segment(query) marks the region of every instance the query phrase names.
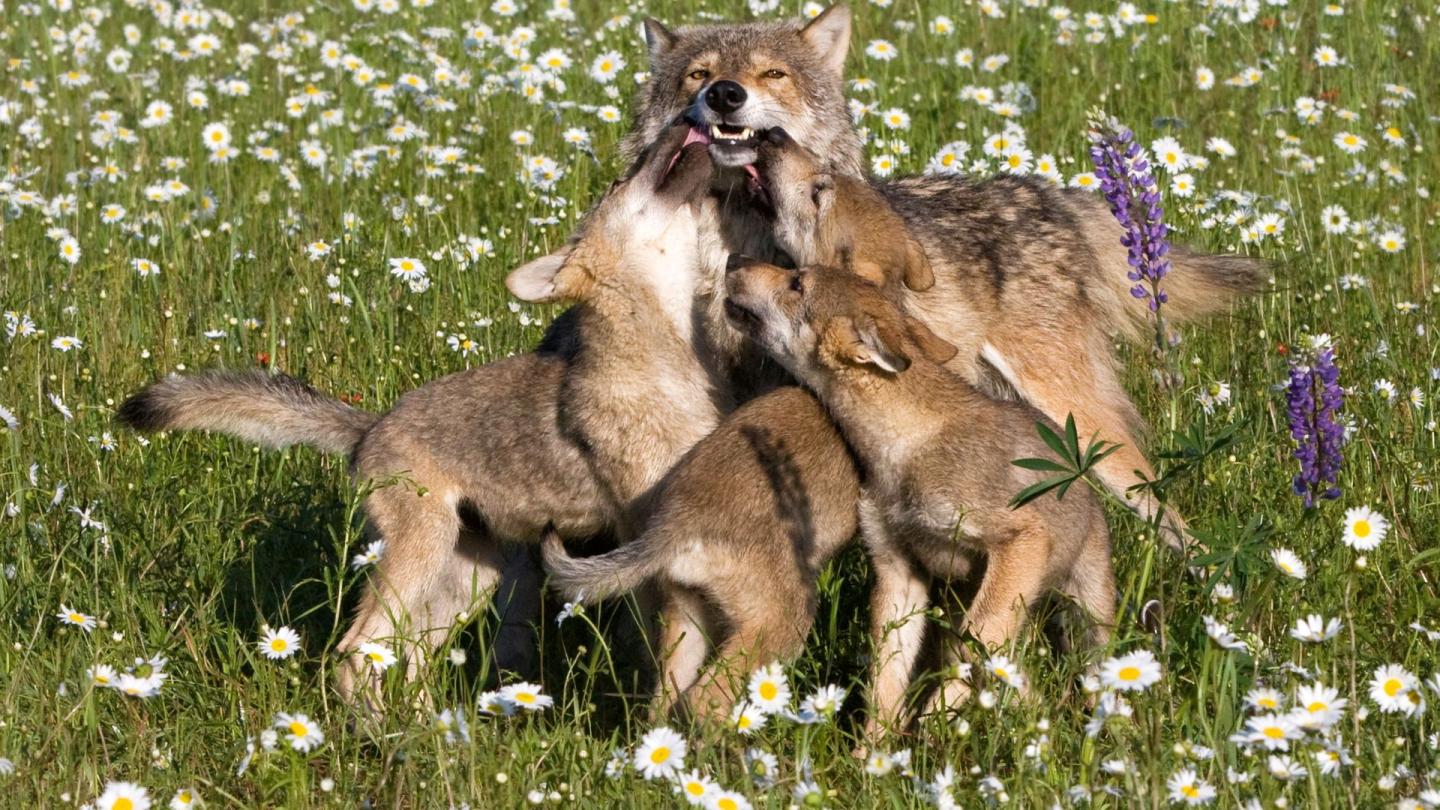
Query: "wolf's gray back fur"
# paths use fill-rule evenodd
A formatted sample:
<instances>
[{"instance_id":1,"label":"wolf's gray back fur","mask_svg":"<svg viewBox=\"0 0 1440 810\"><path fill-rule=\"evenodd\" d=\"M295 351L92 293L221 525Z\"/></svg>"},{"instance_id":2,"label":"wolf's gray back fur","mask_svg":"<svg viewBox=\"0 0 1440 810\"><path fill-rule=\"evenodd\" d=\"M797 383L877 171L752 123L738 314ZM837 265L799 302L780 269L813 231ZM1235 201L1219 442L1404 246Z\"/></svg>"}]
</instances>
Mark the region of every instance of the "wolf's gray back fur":
<instances>
[{"instance_id":1,"label":"wolf's gray back fur","mask_svg":"<svg viewBox=\"0 0 1440 810\"><path fill-rule=\"evenodd\" d=\"M123 402L116 416L121 423L143 432L162 430L198 430L225 433L268 448L278 449L301 443L330 453L349 454L380 417L352 407L290 376L256 371L212 371L189 376L170 375Z\"/></svg>"}]
</instances>

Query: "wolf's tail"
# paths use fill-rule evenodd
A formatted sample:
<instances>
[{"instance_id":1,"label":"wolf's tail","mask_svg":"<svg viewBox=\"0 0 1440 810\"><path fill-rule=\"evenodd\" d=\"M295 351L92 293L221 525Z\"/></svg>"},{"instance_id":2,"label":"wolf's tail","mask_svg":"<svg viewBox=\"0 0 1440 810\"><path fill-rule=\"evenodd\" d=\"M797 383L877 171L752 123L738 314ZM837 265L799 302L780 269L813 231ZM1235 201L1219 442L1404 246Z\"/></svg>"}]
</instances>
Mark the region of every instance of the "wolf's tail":
<instances>
[{"instance_id":1,"label":"wolf's tail","mask_svg":"<svg viewBox=\"0 0 1440 810\"><path fill-rule=\"evenodd\" d=\"M1187 323L1224 311L1235 302L1264 288L1270 275L1267 263L1260 259L1231 254L1210 254L1175 244L1167 255L1171 265L1160 286L1168 298L1160 313L1171 324ZM1143 339L1153 328L1153 322L1144 303L1134 299L1130 292L1134 284L1128 277L1127 253L1120 243L1123 231L1102 201L1087 192L1081 204L1088 239L1100 263L1097 269L1103 283L1091 288L1110 328L1132 339Z\"/></svg>"},{"instance_id":2,"label":"wolf's tail","mask_svg":"<svg viewBox=\"0 0 1440 810\"><path fill-rule=\"evenodd\" d=\"M1168 298L1164 306L1165 317L1172 322L1185 323L1223 311L1240 298L1259 292L1267 283L1268 267L1264 260L1232 254L1208 254L1177 245L1170 250L1171 269L1160 283Z\"/></svg>"},{"instance_id":3,"label":"wolf's tail","mask_svg":"<svg viewBox=\"0 0 1440 810\"><path fill-rule=\"evenodd\" d=\"M665 566L666 557L657 538L648 533L605 554L588 557L573 557L566 550L557 531L550 525L542 538L542 554L550 585L570 600L584 604L592 604L634 589L653 577Z\"/></svg>"},{"instance_id":4,"label":"wolf's tail","mask_svg":"<svg viewBox=\"0 0 1440 810\"><path fill-rule=\"evenodd\" d=\"M220 432L275 449L301 443L327 452L349 454L379 417L325 395L301 381L282 374L213 371L189 376L169 375L126 400L117 411L117 420L138 431L175 430L200 430Z\"/></svg>"},{"instance_id":5,"label":"wolf's tail","mask_svg":"<svg viewBox=\"0 0 1440 810\"><path fill-rule=\"evenodd\" d=\"M1205 253L1177 245L1169 253L1170 269L1159 285L1167 299L1160 312L1166 323L1175 325L1192 322L1223 311L1245 296L1258 292L1264 287L1268 276L1267 264L1263 260L1232 254L1221 255ZM1131 297L1130 290L1135 284L1127 277L1128 265L1111 262L1099 268L1109 289L1109 300L1101 306L1113 329L1134 340L1142 340L1154 327L1147 305Z\"/></svg>"}]
</instances>

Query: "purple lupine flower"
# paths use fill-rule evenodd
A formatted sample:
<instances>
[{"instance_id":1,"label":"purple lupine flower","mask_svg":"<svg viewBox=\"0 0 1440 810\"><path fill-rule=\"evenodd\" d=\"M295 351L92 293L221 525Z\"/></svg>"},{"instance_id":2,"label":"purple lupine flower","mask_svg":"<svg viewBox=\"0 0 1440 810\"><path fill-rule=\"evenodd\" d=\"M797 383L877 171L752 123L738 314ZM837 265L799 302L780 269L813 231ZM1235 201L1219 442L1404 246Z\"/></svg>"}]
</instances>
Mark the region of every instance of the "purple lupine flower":
<instances>
[{"instance_id":1,"label":"purple lupine flower","mask_svg":"<svg viewBox=\"0 0 1440 810\"><path fill-rule=\"evenodd\" d=\"M1091 113L1089 136L1091 143L1090 154L1101 190L1112 212L1125 231L1120 241L1128 249L1129 278L1134 284L1130 291L1134 297L1146 300L1153 313L1167 300L1166 293L1160 289L1160 282L1170 268L1168 230L1164 222L1158 184L1132 131L1117 120L1097 110Z\"/></svg>"},{"instance_id":2,"label":"purple lupine flower","mask_svg":"<svg viewBox=\"0 0 1440 810\"><path fill-rule=\"evenodd\" d=\"M1333 348L1322 347L1311 364L1292 362L1286 397L1291 434L1297 444L1294 454L1300 465L1300 473L1294 478L1293 487L1296 494L1302 497L1306 508L1314 507L1315 498L1334 499L1341 494L1336 482L1341 463L1345 432L1336 415L1343 404L1344 394L1338 382L1339 373L1334 361Z\"/></svg>"}]
</instances>

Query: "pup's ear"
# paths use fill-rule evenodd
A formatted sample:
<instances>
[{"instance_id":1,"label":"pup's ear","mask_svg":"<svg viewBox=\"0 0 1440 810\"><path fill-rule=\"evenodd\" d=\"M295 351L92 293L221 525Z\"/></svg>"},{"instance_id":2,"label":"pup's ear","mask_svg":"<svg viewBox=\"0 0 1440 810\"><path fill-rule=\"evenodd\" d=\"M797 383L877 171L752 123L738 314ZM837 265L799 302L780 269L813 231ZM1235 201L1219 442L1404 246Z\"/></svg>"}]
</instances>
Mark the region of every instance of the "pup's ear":
<instances>
[{"instance_id":1,"label":"pup's ear","mask_svg":"<svg viewBox=\"0 0 1440 810\"><path fill-rule=\"evenodd\" d=\"M931 263L918 242L912 238L907 238L905 249L905 265L903 279L905 286L914 291L926 291L935 285L935 279Z\"/></svg>"},{"instance_id":2,"label":"pup's ear","mask_svg":"<svg viewBox=\"0 0 1440 810\"><path fill-rule=\"evenodd\" d=\"M670 50L677 40L677 36L659 21L653 18L646 18L643 22L643 33L652 64Z\"/></svg>"},{"instance_id":3,"label":"pup's ear","mask_svg":"<svg viewBox=\"0 0 1440 810\"><path fill-rule=\"evenodd\" d=\"M823 59L824 63L836 77L842 76L844 63L851 34L851 13L845 4L836 4L825 10L802 29L801 36L815 51Z\"/></svg>"},{"instance_id":4,"label":"pup's ear","mask_svg":"<svg viewBox=\"0 0 1440 810\"><path fill-rule=\"evenodd\" d=\"M905 331L909 338L920 350L927 359L939 365L943 365L949 362L958 352L957 347L937 335L932 331L920 320L912 316L905 315Z\"/></svg>"},{"instance_id":5,"label":"pup's ear","mask_svg":"<svg viewBox=\"0 0 1440 810\"><path fill-rule=\"evenodd\" d=\"M889 330L882 329L872 319L866 318L863 323L858 323L848 317L840 316L831 320L828 329L838 342L845 358L858 365L871 365L893 374L901 373L910 367L910 358L904 354L902 343L898 335L887 334Z\"/></svg>"},{"instance_id":6,"label":"pup's ear","mask_svg":"<svg viewBox=\"0 0 1440 810\"><path fill-rule=\"evenodd\" d=\"M512 271L506 278L507 289L519 300L535 303L548 302L575 297L580 292L578 283L584 274L569 262L574 246L568 245L553 253L533 260Z\"/></svg>"},{"instance_id":7,"label":"pup's ear","mask_svg":"<svg viewBox=\"0 0 1440 810\"><path fill-rule=\"evenodd\" d=\"M836 193L834 176L829 173L818 173L811 180L811 200L821 217L827 215L834 203Z\"/></svg>"}]
</instances>

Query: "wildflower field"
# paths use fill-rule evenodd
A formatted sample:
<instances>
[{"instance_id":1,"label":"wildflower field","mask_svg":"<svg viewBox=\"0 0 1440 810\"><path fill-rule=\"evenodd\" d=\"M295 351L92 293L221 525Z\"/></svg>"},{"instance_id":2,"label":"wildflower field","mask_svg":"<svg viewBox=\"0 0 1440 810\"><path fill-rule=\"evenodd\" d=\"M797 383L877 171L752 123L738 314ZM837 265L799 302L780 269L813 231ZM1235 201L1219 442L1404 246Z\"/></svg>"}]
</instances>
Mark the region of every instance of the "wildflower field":
<instances>
[{"instance_id":1,"label":"wildflower field","mask_svg":"<svg viewBox=\"0 0 1440 810\"><path fill-rule=\"evenodd\" d=\"M301 449L272 454L230 439L194 435L135 436L112 422L119 401L161 375L216 367L277 368L371 410L438 376L532 348L558 310L515 303L501 284L506 271L564 241L582 212L623 168L615 151L647 63L638 23L649 14L670 23L820 13L816 3L387 0L172 2L165 0L0 0L0 570L0 804L143 810L148 807L510 807L524 804L634 807L1167 806L1440 807L1440 534L1436 490L1437 305L1440 6L1433 0L1093 0L856 0L847 89L876 174L1021 172L1098 190L1086 120L1096 106L1133 130L1153 169L1171 239L1270 260L1268 291L1162 344L1121 347L1128 387L1150 424L1166 502L1190 520L1200 576L1192 576L1130 511L1110 507L1121 616L1112 647L1093 659L1053 654L1038 636L975 666L976 700L857 759L867 653L866 560L854 548L823 573L821 613L804 659L754 674L749 702L730 731L651 723L625 603L579 612L552 603L540 627L540 669L527 680L492 673L493 616L472 616L413 684L386 644L366 651L385 676L386 713L356 719L330 688L348 609L384 548L368 547L344 460Z\"/></svg>"}]
</instances>

